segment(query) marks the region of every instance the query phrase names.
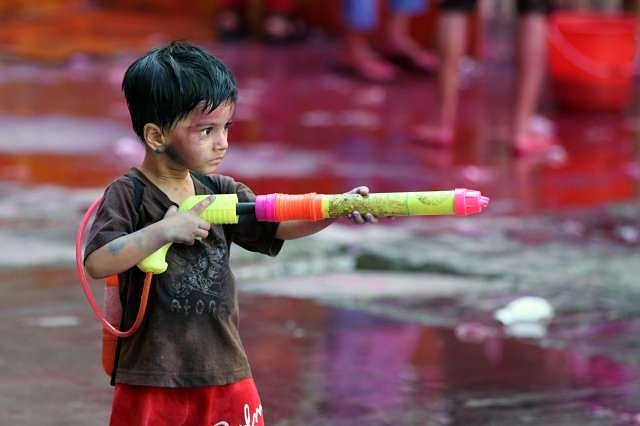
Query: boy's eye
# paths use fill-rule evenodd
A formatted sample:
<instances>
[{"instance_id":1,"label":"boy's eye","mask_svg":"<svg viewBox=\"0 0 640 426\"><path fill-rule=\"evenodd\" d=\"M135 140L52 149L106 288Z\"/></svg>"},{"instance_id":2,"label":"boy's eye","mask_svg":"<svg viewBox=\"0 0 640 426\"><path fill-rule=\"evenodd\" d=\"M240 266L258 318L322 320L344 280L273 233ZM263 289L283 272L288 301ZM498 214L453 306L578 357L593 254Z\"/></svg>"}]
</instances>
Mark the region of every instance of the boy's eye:
<instances>
[{"instance_id":1,"label":"boy's eye","mask_svg":"<svg viewBox=\"0 0 640 426\"><path fill-rule=\"evenodd\" d=\"M201 130L201 135L203 136L207 136L211 134L212 128L210 127Z\"/></svg>"}]
</instances>

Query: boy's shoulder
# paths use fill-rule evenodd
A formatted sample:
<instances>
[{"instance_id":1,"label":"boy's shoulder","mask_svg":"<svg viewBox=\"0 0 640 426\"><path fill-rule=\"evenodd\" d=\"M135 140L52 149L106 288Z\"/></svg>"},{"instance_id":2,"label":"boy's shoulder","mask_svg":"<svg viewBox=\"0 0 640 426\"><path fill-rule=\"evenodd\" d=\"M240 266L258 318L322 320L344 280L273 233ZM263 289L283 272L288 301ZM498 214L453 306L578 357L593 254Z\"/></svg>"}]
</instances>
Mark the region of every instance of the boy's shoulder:
<instances>
[{"instance_id":1,"label":"boy's shoulder","mask_svg":"<svg viewBox=\"0 0 640 426\"><path fill-rule=\"evenodd\" d=\"M130 192L133 201L134 209L139 209L143 201L145 191L149 184L147 179L142 172L133 167L124 173L116 178L109 186L113 189L118 188L117 191L125 190ZM213 194L220 193L235 193L240 185L235 179L229 176L218 174L205 175L197 172L191 171L193 179Z\"/></svg>"},{"instance_id":2,"label":"boy's shoulder","mask_svg":"<svg viewBox=\"0 0 640 426\"><path fill-rule=\"evenodd\" d=\"M214 174L206 175L191 171L191 173L194 178L204 185L211 191L214 193L232 193L236 192L237 186L237 182L232 177L224 175L218 174Z\"/></svg>"},{"instance_id":3,"label":"boy's shoulder","mask_svg":"<svg viewBox=\"0 0 640 426\"><path fill-rule=\"evenodd\" d=\"M136 183L136 179L134 169L131 169L126 172L118 176L112 181L107 186L105 190L105 196L116 193L120 194L124 192L130 193L135 190L137 186L144 186L144 183L141 181Z\"/></svg>"}]
</instances>

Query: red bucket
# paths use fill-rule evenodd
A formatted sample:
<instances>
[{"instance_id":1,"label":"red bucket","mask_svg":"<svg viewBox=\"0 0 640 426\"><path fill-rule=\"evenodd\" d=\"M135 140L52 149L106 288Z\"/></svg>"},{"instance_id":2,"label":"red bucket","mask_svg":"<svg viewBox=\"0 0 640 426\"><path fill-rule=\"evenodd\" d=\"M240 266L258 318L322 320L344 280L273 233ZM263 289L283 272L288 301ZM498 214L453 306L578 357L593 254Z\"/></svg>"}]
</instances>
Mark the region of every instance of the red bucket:
<instances>
[{"instance_id":1,"label":"red bucket","mask_svg":"<svg viewBox=\"0 0 640 426\"><path fill-rule=\"evenodd\" d=\"M634 68L638 52L637 38L638 22L636 18L624 15L605 15L592 13L558 12L551 15L548 37L549 66L553 98L558 105L572 109L595 111L613 111L621 109L628 104L632 97Z\"/></svg>"}]
</instances>

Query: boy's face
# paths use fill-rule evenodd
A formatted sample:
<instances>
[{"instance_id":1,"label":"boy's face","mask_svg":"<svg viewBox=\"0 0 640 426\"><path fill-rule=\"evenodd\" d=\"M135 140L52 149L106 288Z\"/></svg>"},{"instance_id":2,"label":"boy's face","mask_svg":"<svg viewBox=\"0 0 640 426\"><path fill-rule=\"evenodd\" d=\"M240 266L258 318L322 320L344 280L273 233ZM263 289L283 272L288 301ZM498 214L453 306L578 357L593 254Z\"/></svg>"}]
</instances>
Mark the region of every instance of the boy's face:
<instances>
[{"instance_id":1,"label":"boy's face","mask_svg":"<svg viewBox=\"0 0 640 426\"><path fill-rule=\"evenodd\" d=\"M210 112L203 111L201 106L196 107L186 118L176 123L166 136L166 154L174 161L194 171L205 174L211 174L217 169L228 149L228 132L235 109L235 104L229 101L221 104L214 110Z\"/></svg>"}]
</instances>

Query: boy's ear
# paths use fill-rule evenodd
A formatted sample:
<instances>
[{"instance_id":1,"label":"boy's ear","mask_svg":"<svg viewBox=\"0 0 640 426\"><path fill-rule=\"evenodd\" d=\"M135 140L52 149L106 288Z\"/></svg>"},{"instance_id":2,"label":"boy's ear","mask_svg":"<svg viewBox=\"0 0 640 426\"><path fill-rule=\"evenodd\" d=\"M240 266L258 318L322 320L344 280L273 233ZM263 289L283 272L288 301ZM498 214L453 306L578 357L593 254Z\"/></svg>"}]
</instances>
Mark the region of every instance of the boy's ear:
<instances>
[{"instance_id":1,"label":"boy's ear","mask_svg":"<svg viewBox=\"0 0 640 426\"><path fill-rule=\"evenodd\" d=\"M143 127L145 143L152 151L160 153L165 151L165 139L161 129L156 124L148 123Z\"/></svg>"}]
</instances>

